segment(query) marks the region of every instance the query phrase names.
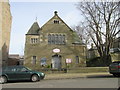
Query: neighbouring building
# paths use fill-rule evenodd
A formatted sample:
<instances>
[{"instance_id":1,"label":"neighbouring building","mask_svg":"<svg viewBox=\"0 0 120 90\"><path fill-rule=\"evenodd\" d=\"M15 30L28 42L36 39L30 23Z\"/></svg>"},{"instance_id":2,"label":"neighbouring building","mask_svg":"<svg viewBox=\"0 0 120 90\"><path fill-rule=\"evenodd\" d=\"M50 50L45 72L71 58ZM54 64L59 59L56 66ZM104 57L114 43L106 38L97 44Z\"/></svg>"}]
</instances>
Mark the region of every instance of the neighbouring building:
<instances>
[{"instance_id":1,"label":"neighbouring building","mask_svg":"<svg viewBox=\"0 0 120 90\"><path fill-rule=\"evenodd\" d=\"M118 39L115 39L114 43L113 48L120 48L120 37L116 38Z\"/></svg>"},{"instance_id":2,"label":"neighbouring building","mask_svg":"<svg viewBox=\"0 0 120 90\"><path fill-rule=\"evenodd\" d=\"M7 60L8 61L9 48L10 40L10 36L11 28L12 18L10 10L10 5L8 0L2 0L4 1L0 2L0 66L4 65L2 66L4 66L8 64Z\"/></svg>"},{"instance_id":3,"label":"neighbouring building","mask_svg":"<svg viewBox=\"0 0 120 90\"><path fill-rule=\"evenodd\" d=\"M98 50L96 46L95 45L94 47L92 42L91 47L92 48L88 49L87 54L87 59L86 64L88 67L92 67L101 66L102 65L100 61L100 56L98 52Z\"/></svg>"},{"instance_id":4,"label":"neighbouring building","mask_svg":"<svg viewBox=\"0 0 120 90\"><path fill-rule=\"evenodd\" d=\"M9 57L8 62L8 66L15 65L19 65L19 62L20 58L19 54L10 54Z\"/></svg>"},{"instance_id":5,"label":"neighbouring building","mask_svg":"<svg viewBox=\"0 0 120 90\"><path fill-rule=\"evenodd\" d=\"M93 46L93 44L91 44L91 48L89 50L88 48L87 55L87 59L92 59L100 56L99 55L99 54L96 46Z\"/></svg>"},{"instance_id":6,"label":"neighbouring building","mask_svg":"<svg viewBox=\"0 0 120 90\"><path fill-rule=\"evenodd\" d=\"M8 64L9 66L14 65L23 65L24 60L24 56L17 54L11 54L9 55Z\"/></svg>"},{"instance_id":7,"label":"neighbouring building","mask_svg":"<svg viewBox=\"0 0 120 90\"><path fill-rule=\"evenodd\" d=\"M114 44L111 50L110 49L111 55L111 57L113 62L116 61L120 61L120 38L119 36L116 40L115 38Z\"/></svg>"},{"instance_id":8,"label":"neighbouring building","mask_svg":"<svg viewBox=\"0 0 120 90\"><path fill-rule=\"evenodd\" d=\"M45 67L47 68L58 69L69 67L69 68L71 67L82 66L86 66L86 45L82 43L76 33L58 16L57 11L55 11L54 14L54 16L46 23L41 27L39 27L38 22L34 22L30 29L28 31L26 35L25 49L25 53L24 57L25 61L24 60L24 65L28 67L33 68L39 69Z\"/></svg>"}]
</instances>

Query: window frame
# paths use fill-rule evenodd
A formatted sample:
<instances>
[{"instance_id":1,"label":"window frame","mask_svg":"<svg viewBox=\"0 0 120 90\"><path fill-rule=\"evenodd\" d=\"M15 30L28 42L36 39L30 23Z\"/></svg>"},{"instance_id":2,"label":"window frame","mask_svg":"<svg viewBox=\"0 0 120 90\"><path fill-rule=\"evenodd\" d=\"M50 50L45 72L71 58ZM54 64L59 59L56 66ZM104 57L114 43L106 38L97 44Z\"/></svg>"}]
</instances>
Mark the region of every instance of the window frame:
<instances>
[{"instance_id":1,"label":"window frame","mask_svg":"<svg viewBox=\"0 0 120 90\"><path fill-rule=\"evenodd\" d=\"M38 38L30 38L30 43L33 44L37 44L38 42Z\"/></svg>"},{"instance_id":2,"label":"window frame","mask_svg":"<svg viewBox=\"0 0 120 90\"><path fill-rule=\"evenodd\" d=\"M30 62L34 65L36 65L37 60L37 56L32 56L32 62ZM35 58L34 59L34 57L35 57Z\"/></svg>"},{"instance_id":3,"label":"window frame","mask_svg":"<svg viewBox=\"0 0 120 90\"><path fill-rule=\"evenodd\" d=\"M48 34L48 44L63 45L67 44L66 43L66 35L64 34Z\"/></svg>"}]
</instances>

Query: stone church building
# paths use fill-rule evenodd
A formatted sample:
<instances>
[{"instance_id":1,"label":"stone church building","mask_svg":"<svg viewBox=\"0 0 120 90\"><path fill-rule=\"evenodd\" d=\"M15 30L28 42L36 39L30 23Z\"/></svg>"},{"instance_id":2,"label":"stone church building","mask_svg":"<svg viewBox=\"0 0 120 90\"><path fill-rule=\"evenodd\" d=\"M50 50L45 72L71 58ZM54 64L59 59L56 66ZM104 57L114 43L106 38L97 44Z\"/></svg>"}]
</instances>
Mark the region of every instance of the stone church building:
<instances>
[{"instance_id":1,"label":"stone church building","mask_svg":"<svg viewBox=\"0 0 120 90\"><path fill-rule=\"evenodd\" d=\"M25 50L25 57L24 65L28 67L33 69L46 68L58 69L65 68L69 68L81 66L86 66L86 45L82 43L77 35L58 15L56 10L54 13L54 16L45 24L41 27L40 28L37 22L34 22L30 29L28 31L26 35Z\"/></svg>"}]
</instances>

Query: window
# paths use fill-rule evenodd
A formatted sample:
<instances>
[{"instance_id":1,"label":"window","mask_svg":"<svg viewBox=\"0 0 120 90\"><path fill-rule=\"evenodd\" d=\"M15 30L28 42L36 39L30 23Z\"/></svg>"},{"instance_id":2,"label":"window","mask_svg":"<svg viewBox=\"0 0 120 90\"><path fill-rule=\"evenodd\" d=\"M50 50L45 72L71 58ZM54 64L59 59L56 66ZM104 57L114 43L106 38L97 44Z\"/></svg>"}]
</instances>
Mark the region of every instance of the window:
<instances>
[{"instance_id":1,"label":"window","mask_svg":"<svg viewBox=\"0 0 120 90\"><path fill-rule=\"evenodd\" d=\"M55 44L59 44L58 39L58 35L56 33L55 38Z\"/></svg>"},{"instance_id":2,"label":"window","mask_svg":"<svg viewBox=\"0 0 120 90\"><path fill-rule=\"evenodd\" d=\"M76 62L78 65L79 61L79 56L76 56Z\"/></svg>"},{"instance_id":3,"label":"window","mask_svg":"<svg viewBox=\"0 0 120 90\"><path fill-rule=\"evenodd\" d=\"M48 44L51 44L51 35L49 33L48 38Z\"/></svg>"},{"instance_id":4,"label":"window","mask_svg":"<svg viewBox=\"0 0 120 90\"><path fill-rule=\"evenodd\" d=\"M65 45L65 35L62 35L61 39L63 40L61 41L63 45L64 43Z\"/></svg>"},{"instance_id":5,"label":"window","mask_svg":"<svg viewBox=\"0 0 120 90\"><path fill-rule=\"evenodd\" d=\"M33 56L32 59L32 64L36 64L36 56Z\"/></svg>"},{"instance_id":6,"label":"window","mask_svg":"<svg viewBox=\"0 0 120 90\"><path fill-rule=\"evenodd\" d=\"M55 45L60 44L65 44L65 35L59 34L49 34L48 37L48 44L57 44Z\"/></svg>"},{"instance_id":7,"label":"window","mask_svg":"<svg viewBox=\"0 0 120 90\"><path fill-rule=\"evenodd\" d=\"M21 72L24 72L28 70L25 68L21 68Z\"/></svg>"},{"instance_id":8,"label":"window","mask_svg":"<svg viewBox=\"0 0 120 90\"><path fill-rule=\"evenodd\" d=\"M38 42L38 38L31 38L31 43L34 44Z\"/></svg>"},{"instance_id":9,"label":"window","mask_svg":"<svg viewBox=\"0 0 120 90\"><path fill-rule=\"evenodd\" d=\"M46 64L46 60L48 60L44 57L42 58L41 58L40 62L41 66L45 66Z\"/></svg>"},{"instance_id":10,"label":"window","mask_svg":"<svg viewBox=\"0 0 120 90\"><path fill-rule=\"evenodd\" d=\"M59 20L54 20L54 24L59 24Z\"/></svg>"},{"instance_id":11,"label":"window","mask_svg":"<svg viewBox=\"0 0 120 90\"><path fill-rule=\"evenodd\" d=\"M14 68L12 68L11 71L14 72L17 70Z\"/></svg>"},{"instance_id":12,"label":"window","mask_svg":"<svg viewBox=\"0 0 120 90\"><path fill-rule=\"evenodd\" d=\"M51 35L51 44L55 44L55 35L53 35L55 34Z\"/></svg>"},{"instance_id":13,"label":"window","mask_svg":"<svg viewBox=\"0 0 120 90\"><path fill-rule=\"evenodd\" d=\"M7 72L15 72L17 70L15 68L7 67L3 70Z\"/></svg>"}]
</instances>

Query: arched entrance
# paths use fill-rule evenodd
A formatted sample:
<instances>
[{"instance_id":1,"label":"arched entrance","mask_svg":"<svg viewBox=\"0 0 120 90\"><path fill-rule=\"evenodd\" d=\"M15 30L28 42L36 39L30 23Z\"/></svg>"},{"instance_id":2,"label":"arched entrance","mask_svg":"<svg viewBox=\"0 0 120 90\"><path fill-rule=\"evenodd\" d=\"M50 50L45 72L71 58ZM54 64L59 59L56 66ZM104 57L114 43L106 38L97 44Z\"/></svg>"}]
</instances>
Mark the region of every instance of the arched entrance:
<instances>
[{"instance_id":1,"label":"arched entrance","mask_svg":"<svg viewBox=\"0 0 120 90\"><path fill-rule=\"evenodd\" d=\"M55 69L61 69L61 55L56 54L52 56L52 68Z\"/></svg>"}]
</instances>

